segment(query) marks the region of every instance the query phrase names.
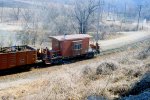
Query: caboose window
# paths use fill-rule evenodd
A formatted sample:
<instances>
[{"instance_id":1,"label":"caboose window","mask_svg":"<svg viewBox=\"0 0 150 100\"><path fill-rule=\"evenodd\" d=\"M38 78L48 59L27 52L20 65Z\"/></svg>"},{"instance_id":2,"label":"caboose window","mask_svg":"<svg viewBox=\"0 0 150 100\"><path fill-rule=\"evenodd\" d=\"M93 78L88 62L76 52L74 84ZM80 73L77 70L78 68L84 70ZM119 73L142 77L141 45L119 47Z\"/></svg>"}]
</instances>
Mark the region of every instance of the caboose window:
<instances>
[{"instance_id":1,"label":"caboose window","mask_svg":"<svg viewBox=\"0 0 150 100\"><path fill-rule=\"evenodd\" d=\"M79 44L74 44L74 50L81 50L82 48L82 44L81 43Z\"/></svg>"},{"instance_id":2,"label":"caboose window","mask_svg":"<svg viewBox=\"0 0 150 100\"><path fill-rule=\"evenodd\" d=\"M73 41L73 50L81 50L82 48L82 40L76 40L78 41Z\"/></svg>"}]
</instances>

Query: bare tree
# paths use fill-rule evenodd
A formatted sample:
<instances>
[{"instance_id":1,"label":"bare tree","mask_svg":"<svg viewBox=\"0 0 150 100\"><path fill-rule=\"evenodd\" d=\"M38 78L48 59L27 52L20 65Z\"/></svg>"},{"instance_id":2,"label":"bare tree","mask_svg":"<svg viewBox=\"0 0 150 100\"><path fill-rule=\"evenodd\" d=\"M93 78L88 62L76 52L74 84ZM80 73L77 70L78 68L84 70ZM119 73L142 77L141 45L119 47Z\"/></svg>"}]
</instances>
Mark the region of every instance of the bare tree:
<instances>
[{"instance_id":1,"label":"bare tree","mask_svg":"<svg viewBox=\"0 0 150 100\"><path fill-rule=\"evenodd\" d=\"M93 12L97 9L98 5L96 1L97 0L76 0L75 3L74 12L74 16L77 21L77 22L79 26L79 33L84 34L86 34L88 30L88 26L90 22L88 21L90 21L90 17L93 16L91 15L95 13Z\"/></svg>"},{"instance_id":2,"label":"bare tree","mask_svg":"<svg viewBox=\"0 0 150 100\"><path fill-rule=\"evenodd\" d=\"M11 36L9 37L9 41L7 41L8 43L7 42L8 46L12 46L13 44L13 40Z\"/></svg>"},{"instance_id":3,"label":"bare tree","mask_svg":"<svg viewBox=\"0 0 150 100\"><path fill-rule=\"evenodd\" d=\"M27 9L29 8L25 9L22 11L22 15L24 20L24 22L28 23L31 22L32 17L32 13L31 9Z\"/></svg>"},{"instance_id":4,"label":"bare tree","mask_svg":"<svg viewBox=\"0 0 150 100\"><path fill-rule=\"evenodd\" d=\"M30 31L28 30L28 26L27 26L25 27L24 27L22 31L18 32L17 37L16 37L18 41L21 41L19 42L23 45L29 45L30 43Z\"/></svg>"},{"instance_id":5,"label":"bare tree","mask_svg":"<svg viewBox=\"0 0 150 100\"><path fill-rule=\"evenodd\" d=\"M0 47L3 47L4 43L2 36L0 39Z\"/></svg>"},{"instance_id":6,"label":"bare tree","mask_svg":"<svg viewBox=\"0 0 150 100\"><path fill-rule=\"evenodd\" d=\"M18 21L19 19L19 17L21 9L19 7L17 8L13 8L13 15L14 19Z\"/></svg>"},{"instance_id":7,"label":"bare tree","mask_svg":"<svg viewBox=\"0 0 150 100\"><path fill-rule=\"evenodd\" d=\"M25 8L27 9L22 9L22 10L21 14L24 20L23 19L22 24L23 29L22 31L18 33L18 37L16 37L20 40L21 44L27 45L30 44L35 45L38 37L37 33L38 34L39 25L39 21L38 16L36 13L37 9L35 11L34 9L36 8ZM18 13L17 15L19 8L16 13L15 11L16 19L18 15Z\"/></svg>"}]
</instances>

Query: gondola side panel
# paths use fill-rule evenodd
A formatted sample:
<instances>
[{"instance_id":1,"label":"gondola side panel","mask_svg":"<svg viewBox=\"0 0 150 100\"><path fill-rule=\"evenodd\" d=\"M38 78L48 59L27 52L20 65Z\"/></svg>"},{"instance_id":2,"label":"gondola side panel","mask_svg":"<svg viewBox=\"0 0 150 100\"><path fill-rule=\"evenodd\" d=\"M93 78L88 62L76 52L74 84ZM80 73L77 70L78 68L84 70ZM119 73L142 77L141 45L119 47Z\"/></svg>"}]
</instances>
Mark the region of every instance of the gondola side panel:
<instances>
[{"instance_id":1,"label":"gondola side panel","mask_svg":"<svg viewBox=\"0 0 150 100\"><path fill-rule=\"evenodd\" d=\"M12 68L16 67L16 53L8 53L7 55L7 59L8 67L6 68L10 69L8 68Z\"/></svg>"},{"instance_id":2,"label":"gondola side panel","mask_svg":"<svg viewBox=\"0 0 150 100\"><path fill-rule=\"evenodd\" d=\"M25 64L27 64L27 60L26 53L25 51L21 52L17 52L16 58L17 66L27 65Z\"/></svg>"},{"instance_id":3,"label":"gondola side panel","mask_svg":"<svg viewBox=\"0 0 150 100\"><path fill-rule=\"evenodd\" d=\"M37 56L37 52L35 51L27 51L27 64L32 64L36 63Z\"/></svg>"},{"instance_id":4,"label":"gondola side panel","mask_svg":"<svg viewBox=\"0 0 150 100\"><path fill-rule=\"evenodd\" d=\"M8 63L7 54L0 54L0 70L7 69L8 66L7 61Z\"/></svg>"}]
</instances>

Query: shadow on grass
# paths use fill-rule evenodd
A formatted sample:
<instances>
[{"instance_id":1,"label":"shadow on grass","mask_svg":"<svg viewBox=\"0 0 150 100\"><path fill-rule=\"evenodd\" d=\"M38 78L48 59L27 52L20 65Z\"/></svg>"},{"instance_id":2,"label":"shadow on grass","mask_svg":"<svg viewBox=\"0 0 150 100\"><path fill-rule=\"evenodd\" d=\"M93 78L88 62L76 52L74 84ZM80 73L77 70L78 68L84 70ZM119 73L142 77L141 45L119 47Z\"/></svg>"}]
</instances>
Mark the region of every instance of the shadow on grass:
<instances>
[{"instance_id":1,"label":"shadow on grass","mask_svg":"<svg viewBox=\"0 0 150 100\"><path fill-rule=\"evenodd\" d=\"M149 98L150 94L150 93L149 89L150 91L150 71L148 72L144 75L143 75L142 79L138 82L134 84L133 89L132 87L129 91L122 95L122 97L126 97L125 98L121 100L129 100L133 99L134 97L134 100L137 96L139 98L139 96L142 98L138 99L138 100L142 99L143 100L149 100L150 96ZM130 97L131 99L125 99L129 97ZM146 92L146 94L142 94L145 92ZM147 91L149 91L149 94L148 93Z\"/></svg>"},{"instance_id":2,"label":"shadow on grass","mask_svg":"<svg viewBox=\"0 0 150 100\"><path fill-rule=\"evenodd\" d=\"M22 66L22 67L13 68L5 70L0 70L0 76L3 76L16 74L24 72L26 72L30 71L31 67L26 66Z\"/></svg>"},{"instance_id":3,"label":"shadow on grass","mask_svg":"<svg viewBox=\"0 0 150 100\"><path fill-rule=\"evenodd\" d=\"M25 72L29 72L32 68L39 69L51 67L62 65L70 64L81 61L85 60L89 60L88 59L84 59L81 57L77 57L79 58L66 59L62 61L64 62L60 63L48 64L47 65L42 62L36 64L23 66L18 67L5 70L0 70L0 76L3 76L16 74Z\"/></svg>"}]
</instances>

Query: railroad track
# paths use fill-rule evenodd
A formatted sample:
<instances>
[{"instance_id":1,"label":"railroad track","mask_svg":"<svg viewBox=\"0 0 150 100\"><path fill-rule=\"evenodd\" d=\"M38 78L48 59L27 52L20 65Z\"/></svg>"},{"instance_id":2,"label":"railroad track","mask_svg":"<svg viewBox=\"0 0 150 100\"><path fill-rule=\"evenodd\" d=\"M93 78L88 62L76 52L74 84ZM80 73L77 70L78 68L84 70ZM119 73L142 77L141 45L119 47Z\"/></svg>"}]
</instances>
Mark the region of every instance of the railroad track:
<instances>
[{"instance_id":1,"label":"railroad track","mask_svg":"<svg viewBox=\"0 0 150 100\"><path fill-rule=\"evenodd\" d=\"M143 39L134 43L131 43L118 48L110 49L103 51L101 51L101 53L96 55L96 57L107 55L114 53L116 53L124 51L128 49L129 47L135 49L133 48L138 48L139 44L145 42L150 42L150 36L149 38ZM15 68L11 70L1 71L0 72L0 76L10 75L13 74L20 73L28 71L30 71L30 68L34 68L32 67L36 68L40 68L39 69L41 68L50 67L50 65L44 65L40 62L41 63L38 63L34 65L31 66L31 67L23 68ZM75 60L77 61L73 60L75 61L70 61L70 63L76 62L81 60L79 59Z\"/></svg>"}]
</instances>

